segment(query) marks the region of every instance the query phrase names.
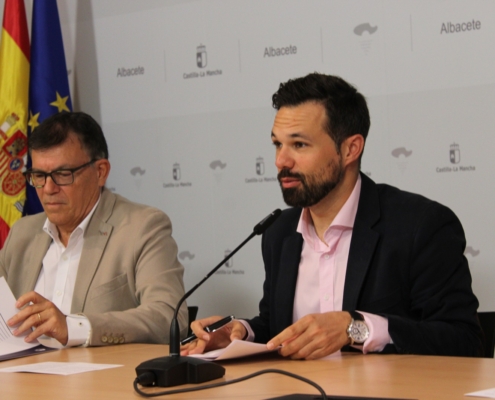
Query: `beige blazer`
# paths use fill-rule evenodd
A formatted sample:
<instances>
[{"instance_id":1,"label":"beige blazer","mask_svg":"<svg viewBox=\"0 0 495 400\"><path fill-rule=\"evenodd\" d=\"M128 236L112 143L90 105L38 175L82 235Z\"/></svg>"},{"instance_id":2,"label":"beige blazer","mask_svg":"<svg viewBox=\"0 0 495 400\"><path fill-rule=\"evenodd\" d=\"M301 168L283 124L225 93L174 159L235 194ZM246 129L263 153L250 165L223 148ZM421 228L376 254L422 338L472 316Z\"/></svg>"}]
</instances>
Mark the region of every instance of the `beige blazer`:
<instances>
[{"instance_id":1,"label":"beige blazer","mask_svg":"<svg viewBox=\"0 0 495 400\"><path fill-rule=\"evenodd\" d=\"M84 314L91 323L90 345L97 346L115 343L168 343L170 323L175 307L184 293L183 274L184 270L177 258L177 246L171 235L172 231L170 219L160 210L132 202L103 188L100 201L84 234L84 244L78 269L71 309L72 314ZM22 218L14 224L0 254L0 276L4 276L16 297L34 289L42 266L42 261L51 242L51 237L42 230L47 215L43 213ZM178 313L182 336L186 335L188 320L185 302Z\"/></svg>"}]
</instances>

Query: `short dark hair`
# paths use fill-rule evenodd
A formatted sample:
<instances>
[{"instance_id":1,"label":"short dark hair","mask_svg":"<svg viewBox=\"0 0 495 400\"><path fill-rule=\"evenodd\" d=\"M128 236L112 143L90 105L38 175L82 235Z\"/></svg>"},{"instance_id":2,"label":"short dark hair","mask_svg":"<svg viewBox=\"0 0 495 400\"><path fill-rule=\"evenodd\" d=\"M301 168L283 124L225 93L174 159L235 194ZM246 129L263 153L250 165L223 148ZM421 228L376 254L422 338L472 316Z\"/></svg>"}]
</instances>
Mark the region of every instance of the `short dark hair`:
<instances>
[{"instance_id":1,"label":"short dark hair","mask_svg":"<svg viewBox=\"0 0 495 400\"><path fill-rule=\"evenodd\" d=\"M365 98L356 88L339 77L315 72L300 78L292 79L280 85L278 90L272 97L273 107L278 110L283 107L293 107L309 102L314 102L324 105L327 116L327 124L325 128L327 132L337 145L337 150L340 151L340 146L345 139L355 134L361 134L366 141L370 125L370 117Z\"/></svg>"},{"instance_id":2,"label":"short dark hair","mask_svg":"<svg viewBox=\"0 0 495 400\"><path fill-rule=\"evenodd\" d=\"M63 144L68 138L71 133L75 134L81 142L83 148L88 154L92 160L105 159L109 157L107 144L102 130L99 124L89 115L83 112L62 112L53 115L47 118L37 127L32 131L28 139L28 148L30 153L34 150L45 150Z\"/></svg>"}]
</instances>

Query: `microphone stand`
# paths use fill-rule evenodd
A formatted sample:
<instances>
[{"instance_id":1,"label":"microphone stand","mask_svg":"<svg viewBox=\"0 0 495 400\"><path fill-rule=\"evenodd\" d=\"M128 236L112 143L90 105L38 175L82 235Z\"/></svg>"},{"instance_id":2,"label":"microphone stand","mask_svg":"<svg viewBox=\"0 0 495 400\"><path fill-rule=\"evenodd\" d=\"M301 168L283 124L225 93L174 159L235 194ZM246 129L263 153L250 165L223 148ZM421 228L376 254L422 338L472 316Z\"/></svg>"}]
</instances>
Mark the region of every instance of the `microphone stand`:
<instances>
[{"instance_id":1,"label":"microphone stand","mask_svg":"<svg viewBox=\"0 0 495 400\"><path fill-rule=\"evenodd\" d=\"M270 214L253 228L253 232L235 249L216 266L197 284L184 295L178 303L171 322L170 331L170 339L169 356L157 358L143 362L136 369L136 374L140 379L139 383L143 386L153 386L168 387L180 385L188 383L201 383L220 378L225 375L225 368L215 363L194 357L184 356L180 356L180 330L178 320L178 313L183 302L212 275L223 265L240 249L250 240L256 235L262 234L278 217L281 213L280 208Z\"/></svg>"}]
</instances>

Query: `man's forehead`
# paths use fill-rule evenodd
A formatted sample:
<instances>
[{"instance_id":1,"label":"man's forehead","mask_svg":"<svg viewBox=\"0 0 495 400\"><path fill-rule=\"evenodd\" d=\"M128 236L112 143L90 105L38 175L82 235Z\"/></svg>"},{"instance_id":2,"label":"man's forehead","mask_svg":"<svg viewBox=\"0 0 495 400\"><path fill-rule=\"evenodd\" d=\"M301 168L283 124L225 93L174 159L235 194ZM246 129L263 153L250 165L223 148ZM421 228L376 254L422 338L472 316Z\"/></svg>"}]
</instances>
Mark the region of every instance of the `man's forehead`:
<instances>
[{"instance_id":1,"label":"man's forehead","mask_svg":"<svg viewBox=\"0 0 495 400\"><path fill-rule=\"evenodd\" d=\"M303 132L302 128L310 127L317 128L323 128L326 120L326 112L324 106L318 103L310 102L312 103L304 103L297 106L285 107L281 107L278 111L275 117L272 132L276 135L278 130L286 132L301 133Z\"/></svg>"},{"instance_id":2,"label":"man's forehead","mask_svg":"<svg viewBox=\"0 0 495 400\"><path fill-rule=\"evenodd\" d=\"M33 149L31 152L31 156L33 165L33 169L41 169L49 167L51 170L60 168L70 167L85 160L88 157L85 150L77 136L71 134L65 141L60 144L43 149Z\"/></svg>"}]
</instances>

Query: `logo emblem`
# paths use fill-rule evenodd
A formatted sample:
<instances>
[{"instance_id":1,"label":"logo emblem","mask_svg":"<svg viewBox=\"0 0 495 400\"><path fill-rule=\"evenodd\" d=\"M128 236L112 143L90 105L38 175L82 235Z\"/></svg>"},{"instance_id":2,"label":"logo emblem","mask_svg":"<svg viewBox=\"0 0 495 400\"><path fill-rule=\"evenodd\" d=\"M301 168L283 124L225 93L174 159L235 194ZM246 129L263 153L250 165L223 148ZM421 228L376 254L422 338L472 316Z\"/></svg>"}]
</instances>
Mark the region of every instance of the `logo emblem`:
<instances>
[{"instance_id":1,"label":"logo emblem","mask_svg":"<svg viewBox=\"0 0 495 400\"><path fill-rule=\"evenodd\" d=\"M141 175L141 176L145 174L146 171L142 169L138 166L134 167L130 170L131 175L136 176L137 174Z\"/></svg>"},{"instance_id":2,"label":"logo emblem","mask_svg":"<svg viewBox=\"0 0 495 400\"><path fill-rule=\"evenodd\" d=\"M233 258L231 258L224 263L224 264L227 268L231 268L233 265ZM231 251L227 249L224 254L225 254L225 258L226 257L231 253Z\"/></svg>"},{"instance_id":3,"label":"logo emblem","mask_svg":"<svg viewBox=\"0 0 495 400\"><path fill-rule=\"evenodd\" d=\"M476 250L471 246L467 246L465 250L465 254L469 254L474 257L478 256L480 252L480 250Z\"/></svg>"},{"instance_id":4,"label":"logo emblem","mask_svg":"<svg viewBox=\"0 0 495 400\"><path fill-rule=\"evenodd\" d=\"M177 181L181 179L181 175L180 166L178 163L174 163L173 166L173 179Z\"/></svg>"},{"instance_id":5,"label":"logo emblem","mask_svg":"<svg viewBox=\"0 0 495 400\"><path fill-rule=\"evenodd\" d=\"M412 150L409 150L409 151L404 147L400 147L395 149L391 151L391 153L393 157L398 158L402 155L407 158L408 157L412 154Z\"/></svg>"},{"instance_id":6,"label":"logo emblem","mask_svg":"<svg viewBox=\"0 0 495 400\"><path fill-rule=\"evenodd\" d=\"M450 147L450 154L449 152L450 158L450 162L453 164L458 164L460 161L460 152L459 145L455 143L453 143Z\"/></svg>"},{"instance_id":7,"label":"logo emblem","mask_svg":"<svg viewBox=\"0 0 495 400\"><path fill-rule=\"evenodd\" d=\"M205 68L207 65L207 58L206 47L203 45L201 45L197 47L196 59L197 65L200 68Z\"/></svg>"},{"instance_id":8,"label":"logo emblem","mask_svg":"<svg viewBox=\"0 0 495 400\"><path fill-rule=\"evenodd\" d=\"M185 260L186 258L190 260L194 259L195 257L196 256L187 250L186 250L179 253L179 259L181 260Z\"/></svg>"},{"instance_id":9,"label":"logo emblem","mask_svg":"<svg viewBox=\"0 0 495 400\"><path fill-rule=\"evenodd\" d=\"M265 173L264 162L263 158L262 157L258 157L256 160L256 171L257 175L262 175Z\"/></svg>"},{"instance_id":10,"label":"logo emblem","mask_svg":"<svg viewBox=\"0 0 495 400\"><path fill-rule=\"evenodd\" d=\"M368 32L369 36L370 35L374 34L377 30L378 28L377 26L373 27L368 23L364 23L357 25L354 29L354 33L359 36L362 36L364 32Z\"/></svg>"},{"instance_id":11,"label":"logo emblem","mask_svg":"<svg viewBox=\"0 0 495 400\"><path fill-rule=\"evenodd\" d=\"M212 170L216 170L217 168L222 169L224 169L225 168L227 164L226 163L222 163L221 160L215 160L210 163L210 167Z\"/></svg>"}]
</instances>

